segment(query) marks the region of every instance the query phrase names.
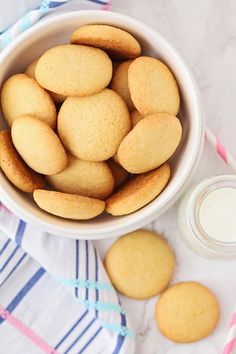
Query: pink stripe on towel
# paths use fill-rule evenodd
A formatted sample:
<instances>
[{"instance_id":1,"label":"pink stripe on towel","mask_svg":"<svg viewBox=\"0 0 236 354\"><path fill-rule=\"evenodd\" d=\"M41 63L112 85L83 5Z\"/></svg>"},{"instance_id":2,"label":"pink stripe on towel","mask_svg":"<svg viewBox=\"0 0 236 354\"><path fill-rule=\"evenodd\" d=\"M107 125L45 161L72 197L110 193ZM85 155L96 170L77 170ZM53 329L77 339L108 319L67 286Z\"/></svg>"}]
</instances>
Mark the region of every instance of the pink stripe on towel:
<instances>
[{"instance_id":1,"label":"pink stripe on towel","mask_svg":"<svg viewBox=\"0 0 236 354\"><path fill-rule=\"evenodd\" d=\"M0 204L0 212L2 210L3 211L7 211L5 212L11 213L9 209L3 204L2 203L1 201Z\"/></svg>"},{"instance_id":2,"label":"pink stripe on towel","mask_svg":"<svg viewBox=\"0 0 236 354\"><path fill-rule=\"evenodd\" d=\"M49 354L59 354L56 350L45 341L30 328L18 319L12 314L0 305L0 316L3 318L16 329L22 334L46 353Z\"/></svg>"},{"instance_id":3,"label":"pink stripe on towel","mask_svg":"<svg viewBox=\"0 0 236 354\"><path fill-rule=\"evenodd\" d=\"M112 1L109 1L107 4L102 6L101 9L102 10L109 11L111 9L112 5Z\"/></svg>"}]
</instances>

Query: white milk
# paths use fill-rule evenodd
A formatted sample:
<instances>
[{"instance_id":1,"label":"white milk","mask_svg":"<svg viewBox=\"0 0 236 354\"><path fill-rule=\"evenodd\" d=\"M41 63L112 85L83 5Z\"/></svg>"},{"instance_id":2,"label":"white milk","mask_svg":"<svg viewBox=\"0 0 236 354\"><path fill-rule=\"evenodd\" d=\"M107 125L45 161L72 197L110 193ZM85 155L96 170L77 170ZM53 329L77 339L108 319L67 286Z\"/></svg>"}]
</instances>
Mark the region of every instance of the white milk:
<instances>
[{"instance_id":1,"label":"white milk","mask_svg":"<svg viewBox=\"0 0 236 354\"><path fill-rule=\"evenodd\" d=\"M236 175L221 175L208 178L202 181L198 184L189 189L182 200L178 212L178 226L180 235L186 244L195 252L202 256L215 259L222 258L236 258Z\"/></svg>"},{"instance_id":2,"label":"white milk","mask_svg":"<svg viewBox=\"0 0 236 354\"><path fill-rule=\"evenodd\" d=\"M218 241L225 242L236 242L236 188L225 187L223 188L219 188L208 194L203 200L201 205L199 209L199 220L201 225L203 229L209 237L213 238Z\"/></svg>"}]
</instances>

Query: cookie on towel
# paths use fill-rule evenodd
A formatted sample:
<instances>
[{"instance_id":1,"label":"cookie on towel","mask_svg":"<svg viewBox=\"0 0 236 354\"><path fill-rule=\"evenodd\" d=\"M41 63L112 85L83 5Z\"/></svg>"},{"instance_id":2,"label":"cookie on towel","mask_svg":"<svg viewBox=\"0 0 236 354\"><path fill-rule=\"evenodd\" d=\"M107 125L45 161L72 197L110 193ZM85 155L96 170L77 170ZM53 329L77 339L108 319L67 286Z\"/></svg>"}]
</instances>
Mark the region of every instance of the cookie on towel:
<instances>
[{"instance_id":1,"label":"cookie on towel","mask_svg":"<svg viewBox=\"0 0 236 354\"><path fill-rule=\"evenodd\" d=\"M67 96L85 96L94 94L99 92L109 84L112 76L112 62L105 52L99 49L80 45L72 45L62 45L54 47L48 50L40 57L37 65L35 74L37 80L42 87L53 92Z\"/></svg>"},{"instance_id":2,"label":"cookie on towel","mask_svg":"<svg viewBox=\"0 0 236 354\"><path fill-rule=\"evenodd\" d=\"M132 60L128 60L130 61L125 61L123 62L114 70L112 80L110 84L111 89L112 89L118 93L124 100L129 110L130 111L134 110L134 106L132 101L131 98L128 86L128 71L129 67L132 62Z\"/></svg>"},{"instance_id":3,"label":"cookie on towel","mask_svg":"<svg viewBox=\"0 0 236 354\"><path fill-rule=\"evenodd\" d=\"M37 82L37 81L31 78L24 74L15 74L8 79L3 85L1 93L1 101L3 113L10 127L14 121L18 116L23 115L32 115L36 117L49 125L53 130L56 126L56 109L53 101L48 92L41 87Z\"/></svg>"},{"instance_id":4,"label":"cookie on towel","mask_svg":"<svg viewBox=\"0 0 236 354\"><path fill-rule=\"evenodd\" d=\"M196 282L182 282L174 285L164 292L157 303L156 310L156 319L158 327L164 336L173 341L179 343L188 343L197 341L208 336L213 331L217 324L219 317L219 305L215 296L208 288L201 284Z\"/></svg>"},{"instance_id":5,"label":"cookie on towel","mask_svg":"<svg viewBox=\"0 0 236 354\"><path fill-rule=\"evenodd\" d=\"M35 59L31 64L27 66L24 73L28 76L36 80L35 72L37 64L39 59ZM67 97L68 96L58 94L51 91L48 91L53 100L55 104L59 104L63 102Z\"/></svg>"},{"instance_id":6,"label":"cookie on towel","mask_svg":"<svg viewBox=\"0 0 236 354\"><path fill-rule=\"evenodd\" d=\"M10 182L14 184L17 188L24 192L30 193L39 188L43 188L45 184L45 179L27 166L18 153L13 145L10 132L6 130L0 132L0 166L6 176Z\"/></svg>"},{"instance_id":7,"label":"cookie on towel","mask_svg":"<svg viewBox=\"0 0 236 354\"><path fill-rule=\"evenodd\" d=\"M67 156L63 147L58 137L52 129L45 123L43 121L29 115L25 115L16 119L13 123L11 133L14 146L27 165L37 172L47 175L52 175L60 172L65 169L67 162Z\"/></svg>"},{"instance_id":8,"label":"cookie on towel","mask_svg":"<svg viewBox=\"0 0 236 354\"><path fill-rule=\"evenodd\" d=\"M33 192L33 197L38 206L45 211L51 214L64 218L76 220L86 220L91 219L101 214L104 210L105 206L105 202L100 200L83 196L52 191L38 189Z\"/></svg>"},{"instance_id":9,"label":"cookie on towel","mask_svg":"<svg viewBox=\"0 0 236 354\"><path fill-rule=\"evenodd\" d=\"M170 176L170 166L166 163L155 170L142 174L133 176L127 181L120 186L106 201L106 211L110 214L116 216L124 215L129 214L141 208L150 202L158 196L168 183Z\"/></svg>"},{"instance_id":10,"label":"cookie on towel","mask_svg":"<svg viewBox=\"0 0 236 354\"><path fill-rule=\"evenodd\" d=\"M129 173L119 164L118 164L111 159L107 161L108 165L110 168L115 181L115 187L116 187L123 183L128 177Z\"/></svg>"},{"instance_id":11,"label":"cookie on towel","mask_svg":"<svg viewBox=\"0 0 236 354\"><path fill-rule=\"evenodd\" d=\"M175 265L174 255L166 240L156 233L147 230L141 229L127 234L118 239L110 248L107 253L105 259L105 267L112 283L117 290L122 294L131 298L140 300L143 299L147 299L156 295L163 291L167 286L171 279L174 271L174 263Z\"/></svg>"},{"instance_id":12,"label":"cookie on towel","mask_svg":"<svg viewBox=\"0 0 236 354\"><path fill-rule=\"evenodd\" d=\"M182 128L179 119L172 115L167 113L161 113L159 114L154 114L146 117L137 124L122 141L117 152L120 164L130 173L142 173L147 172L161 165L169 159L175 151L180 142L182 134Z\"/></svg>"},{"instance_id":13,"label":"cookie on towel","mask_svg":"<svg viewBox=\"0 0 236 354\"><path fill-rule=\"evenodd\" d=\"M85 196L94 198L103 199L109 196L112 192L114 188L114 179L111 171L106 162L94 162L84 161L69 155L68 158L68 164L65 170L58 174L47 177L48 182L58 191L68 193L77 194Z\"/></svg>"},{"instance_id":14,"label":"cookie on towel","mask_svg":"<svg viewBox=\"0 0 236 354\"><path fill-rule=\"evenodd\" d=\"M150 57L139 57L132 62L129 68L128 75L129 91L130 89L131 98L136 108L143 117L154 113L167 112L175 115L178 113L180 102L179 92L176 80L170 70L165 64L158 60Z\"/></svg>"},{"instance_id":15,"label":"cookie on towel","mask_svg":"<svg viewBox=\"0 0 236 354\"><path fill-rule=\"evenodd\" d=\"M134 128L143 118L139 112L136 109L132 111L130 115L131 119L132 128Z\"/></svg>"},{"instance_id":16,"label":"cookie on towel","mask_svg":"<svg viewBox=\"0 0 236 354\"><path fill-rule=\"evenodd\" d=\"M131 125L129 112L122 98L115 92L109 89L105 89L99 93L91 96L79 97L68 97L62 105L58 115L58 133L63 144L71 154L83 160L90 161L100 161L107 160L115 154L122 140L131 128Z\"/></svg>"},{"instance_id":17,"label":"cookie on towel","mask_svg":"<svg viewBox=\"0 0 236 354\"><path fill-rule=\"evenodd\" d=\"M71 43L77 44L81 44L95 47L100 48L104 50L112 57L118 59L132 59L137 57L141 54L141 49L140 45L136 39L129 33L121 29L111 26L107 25L95 24L90 25L86 25L79 28L72 34L71 39Z\"/></svg>"}]
</instances>

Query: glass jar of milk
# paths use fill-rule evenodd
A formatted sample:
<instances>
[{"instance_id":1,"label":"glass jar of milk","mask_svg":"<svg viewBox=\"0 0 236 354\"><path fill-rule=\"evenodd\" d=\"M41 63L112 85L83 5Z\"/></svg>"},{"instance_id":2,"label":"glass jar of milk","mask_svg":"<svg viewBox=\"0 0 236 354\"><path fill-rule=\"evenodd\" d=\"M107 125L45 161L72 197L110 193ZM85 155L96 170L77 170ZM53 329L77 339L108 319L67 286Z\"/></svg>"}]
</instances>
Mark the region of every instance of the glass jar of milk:
<instances>
[{"instance_id":1,"label":"glass jar of milk","mask_svg":"<svg viewBox=\"0 0 236 354\"><path fill-rule=\"evenodd\" d=\"M178 211L178 224L181 237L190 248L197 253L208 258L218 259L223 258L236 257L236 175L221 175L206 179L191 188L183 198Z\"/></svg>"}]
</instances>

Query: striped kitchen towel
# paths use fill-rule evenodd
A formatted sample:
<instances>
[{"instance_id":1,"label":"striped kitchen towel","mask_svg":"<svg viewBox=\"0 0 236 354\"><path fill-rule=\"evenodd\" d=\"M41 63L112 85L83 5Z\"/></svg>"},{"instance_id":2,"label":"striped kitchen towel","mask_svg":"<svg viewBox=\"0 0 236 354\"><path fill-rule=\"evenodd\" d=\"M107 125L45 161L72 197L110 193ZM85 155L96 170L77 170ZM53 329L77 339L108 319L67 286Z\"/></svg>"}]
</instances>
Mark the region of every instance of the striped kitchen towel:
<instances>
[{"instance_id":1,"label":"striped kitchen towel","mask_svg":"<svg viewBox=\"0 0 236 354\"><path fill-rule=\"evenodd\" d=\"M55 1L43 0L18 0L14 2L14 6L11 6L10 1L0 0L0 50L4 49L14 38L38 22L42 18L47 15L52 15L62 11L85 9L96 9L109 10L111 6L111 1L107 0L59 0ZM22 11L27 10L25 9L31 10L22 16ZM34 3L38 5L35 9L31 8ZM18 19L15 23L15 21L18 17ZM7 28L10 24L11 26Z\"/></svg>"},{"instance_id":2,"label":"striped kitchen towel","mask_svg":"<svg viewBox=\"0 0 236 354\"><path fill-rule=\"evenodd\" d=\"M134 338L129 323L118 297L108 278L101 261L92 241L85 241L69 239L43 232L21 220L0 203L0 354L8 354L69 353L108 354L123 353L132 354L134 350ZM41 5L37 10L32 10L23 18L24 26L20 20L8 30L0 35L0 41L3 48L21 31L26 30L28 26L33 25L42 15L53 11L67 1L43 1L44 13ZM94 1L105 6L105 1ZM71 0L71 6L75 2Z\"/></svg>"}]
</instances>

